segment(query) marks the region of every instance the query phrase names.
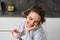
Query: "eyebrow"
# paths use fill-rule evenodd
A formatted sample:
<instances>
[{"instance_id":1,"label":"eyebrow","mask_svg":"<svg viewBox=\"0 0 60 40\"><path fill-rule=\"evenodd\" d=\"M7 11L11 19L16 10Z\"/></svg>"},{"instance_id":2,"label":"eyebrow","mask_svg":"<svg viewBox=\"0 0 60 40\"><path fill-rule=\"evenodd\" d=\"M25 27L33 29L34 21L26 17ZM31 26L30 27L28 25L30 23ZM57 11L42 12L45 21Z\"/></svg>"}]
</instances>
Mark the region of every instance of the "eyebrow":
<instances>
[{"instance_id":1,"label":"eyebrow","mask_svg":"<svg viewBox=\"0 0 60 40\"><path fill-rule=\"evenodd\" d=\"M35 19L31 17L31 16L29 17L33 19ZM40 22L38 19L37 22Z\"/></svg>"},{"instance_id":2,"label":"eyebrow","mask_svg":"<svg viewBox=\"0 0 60 40\"><path fill-rule=\"evenodd\" d=\"M33 19L31 16L29 17Z\"/></svg>"}]
</instances>

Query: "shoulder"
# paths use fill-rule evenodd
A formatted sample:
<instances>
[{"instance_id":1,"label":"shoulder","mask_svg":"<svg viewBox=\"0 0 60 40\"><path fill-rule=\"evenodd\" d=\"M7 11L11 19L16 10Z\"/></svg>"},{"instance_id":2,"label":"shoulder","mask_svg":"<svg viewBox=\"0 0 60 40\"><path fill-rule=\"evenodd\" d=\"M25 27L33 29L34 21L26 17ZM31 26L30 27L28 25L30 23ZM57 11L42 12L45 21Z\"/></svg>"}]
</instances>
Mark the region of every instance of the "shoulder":
<instances>
[{"instance_id":1,"label":"shoulder","mask_svg":"<svg viewBox=\"0 0 60 40\"><path fill-rule=\"evenodd\" d=\"M39 35L43 35L44 33L43 27L42 26L38 26L40 27L32 32L34 36L35 35L38 34Z\"/></svg>"},{"instance_id":2,"label":"shoulder","mask_svg":"<svg viewBox=\"0 0 60 40\"><path fill-rule=\"evenodd\" d=\"M33 32L34 40L36 37L36 39L39 38L44 39L45 40L46 38L46 36L42 26L39 27L41 28L39 28ZM39 37L37 37L37 36L38 36Z\"/></svg>"}]
</instances>

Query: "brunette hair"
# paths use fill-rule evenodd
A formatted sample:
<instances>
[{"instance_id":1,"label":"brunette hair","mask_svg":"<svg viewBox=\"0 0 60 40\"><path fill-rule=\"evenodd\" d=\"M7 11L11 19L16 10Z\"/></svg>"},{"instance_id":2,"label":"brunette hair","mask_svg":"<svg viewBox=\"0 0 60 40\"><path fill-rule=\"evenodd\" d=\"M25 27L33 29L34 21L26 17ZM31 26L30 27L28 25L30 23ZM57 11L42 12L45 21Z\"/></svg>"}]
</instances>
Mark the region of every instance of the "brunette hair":
<instances>
[{"instance_id":1,"label":"brunette hair","mask_svg":"<svg viewBox=\"0 0 60 40\"><path fill-rule=\"evenodd\" d=\"M40 23L41 21L42 23L45 22L45 17L44 19L45 15L45 11L42 5L35 5L25 11L24 12L24 17L26 18L29 14L32 10L33 11L40 15L41 19Z\"/></svg>"}]
</instances>

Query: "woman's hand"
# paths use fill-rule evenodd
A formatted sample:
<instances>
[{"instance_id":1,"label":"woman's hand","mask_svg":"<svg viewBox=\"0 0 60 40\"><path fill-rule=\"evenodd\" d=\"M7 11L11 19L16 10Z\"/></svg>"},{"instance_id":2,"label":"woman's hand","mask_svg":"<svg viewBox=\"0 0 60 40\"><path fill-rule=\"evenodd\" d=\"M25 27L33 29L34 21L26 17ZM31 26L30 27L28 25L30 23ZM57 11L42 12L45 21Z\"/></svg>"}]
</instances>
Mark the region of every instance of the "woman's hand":
<instances>
[{"instance_id":1,"label":"woman's hand","mask_svg":"<svg viewBox=\"0 0 60 40\"><path fill-rule=\"evenodd\" d=\"M38 29L38 25L34 25L33 27L27 28L26 26L26 34L27 34L32 30Z\"/></svg>"},{"instance_id":2,"label":"woman's hand","mask_svg":"<svg viewBox=\"0 0 60 40\"><path fill-rule=\"evenodd\" d=\"M11 31L13 38L20 38L22 34L22 31L19 29L14 29Z\"/></svg>"}]
</instances>

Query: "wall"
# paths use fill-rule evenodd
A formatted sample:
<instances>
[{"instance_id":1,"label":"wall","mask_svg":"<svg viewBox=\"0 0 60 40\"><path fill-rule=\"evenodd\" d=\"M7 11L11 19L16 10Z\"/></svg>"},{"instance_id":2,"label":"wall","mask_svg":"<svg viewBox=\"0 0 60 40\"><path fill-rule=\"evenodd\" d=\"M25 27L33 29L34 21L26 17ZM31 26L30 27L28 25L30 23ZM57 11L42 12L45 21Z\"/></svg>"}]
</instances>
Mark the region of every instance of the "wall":
<instances>
[{"instance_id":1,"label":"wall","mask_svg":"<svg viewBox=\"0 0 60 40\"><path fill-rule=\"evenodd\" d=\"M0 40L16 40L18 39L14 39L11 34L11 30L14 28L19 28L19 24L22 20L23 22L22 18L16 17L0 17Z\"/></svg>"}]
</instances>

